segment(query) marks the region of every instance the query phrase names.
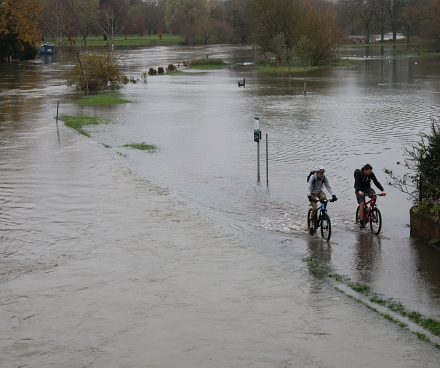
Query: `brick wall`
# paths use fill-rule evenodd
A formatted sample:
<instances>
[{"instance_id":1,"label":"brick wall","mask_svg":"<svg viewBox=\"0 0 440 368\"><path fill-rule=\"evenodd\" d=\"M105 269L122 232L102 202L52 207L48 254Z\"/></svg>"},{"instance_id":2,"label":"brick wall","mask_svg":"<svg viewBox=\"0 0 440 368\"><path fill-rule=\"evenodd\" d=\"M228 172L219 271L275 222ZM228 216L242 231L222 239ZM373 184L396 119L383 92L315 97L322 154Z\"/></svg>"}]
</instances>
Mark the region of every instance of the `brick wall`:
<instances>
[{"instance_id":1,"label":"brick wall","mask_svg":"<svg viewBox=\"0 0 440 368\"><path fill-rule=\"evenodd\" d=\"M424 237L431 239L440 239L440 222L436 222L429 216L423 213L414 210L414 206L410 210L410 226L411 230Z\"/></svg>"}]
</instances>

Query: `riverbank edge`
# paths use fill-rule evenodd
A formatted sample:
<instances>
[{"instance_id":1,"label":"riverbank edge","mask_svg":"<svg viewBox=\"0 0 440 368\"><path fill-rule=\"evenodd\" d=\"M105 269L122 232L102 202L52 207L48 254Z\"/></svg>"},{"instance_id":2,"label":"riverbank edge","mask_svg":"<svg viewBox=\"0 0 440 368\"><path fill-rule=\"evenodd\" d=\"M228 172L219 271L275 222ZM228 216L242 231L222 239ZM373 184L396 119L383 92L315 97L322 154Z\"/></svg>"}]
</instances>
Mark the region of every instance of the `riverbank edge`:
<instances>
[{"instance_id":1,"label":"riverbank edge","mask_svg":"<svg viewBox=\"0 0 440 368\"><path fill-rule=\"evenodd\" d=\"M414 206L410 208L410 227L412 231L421 236L433 240L440 240L440 222L436 222L431 216L422 212L418 210ZM435 248L439 249L438 247Z\"/></svg>"}]
</instances>

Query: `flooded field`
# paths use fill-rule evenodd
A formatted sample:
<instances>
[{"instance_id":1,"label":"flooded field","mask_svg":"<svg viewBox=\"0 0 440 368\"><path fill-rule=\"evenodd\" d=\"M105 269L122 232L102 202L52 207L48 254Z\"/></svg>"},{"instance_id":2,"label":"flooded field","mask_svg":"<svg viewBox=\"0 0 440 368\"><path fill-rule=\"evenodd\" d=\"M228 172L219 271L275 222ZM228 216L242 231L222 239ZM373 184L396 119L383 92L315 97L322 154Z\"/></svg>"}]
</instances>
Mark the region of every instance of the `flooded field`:
<instances>
[{"instance_id":1,"label":"flooded field","mask_svg":"<svg viewBox=\"0 0 440 368\"><path fill-rule=\"evenodd\" d=\"M181 74L149 77L147 83L129 84L118 92L133 103L116 106L79 107L73 103L80 96L64 83L62 72L70 66L69 60L1 65L0 90L0 278L1 308L0 367L32 366L187 367L201 366L265 367L269 366L350 367L357 366L420 367L438 366L440 351L411 332L428 333L414 324L404 328L346 296L355 292L346 286L351 282L365 286L382 298L400 303L408 310L440 320L439 252L420 239L411 238L408 226L410 202L399 191L387 186L388 196L378 201L384 218L384 230L379 237L358 229L354 223L355 202L352 171L369 161L383 185L387 180L382 168L396 169L404 145L418 138L419 131L429 131L430 117L438 116L438 59L425 57L389 57L389 49L366 54L362 49L350 50L350 57L359 60L353 67L310 72L306 97L302 92L302 75L295 75L289 87L287 76L258 73L251 63L259 57L250 46L158 47L130 51L125 73L136 78L149 68L201 57L219 57L236 65L212 71L186 70ZM302 230L308 206L305 190L306 176L316 165L324 165L340 201L328 205L334 231L328 244ZM61 115L81 113L105 117L111 123L89 128L90 139L54 121L58 101ZM253 140L253 118L259 116L264 139L261 145L261 182L257 182L256 144ZM153 153L123 147L129 143L155 144L159 149ZM269 184L265 172L265 134L268 134ZM316 271L316 263L341 279ZM246 87L238 88L236 80L246 78Z\"/></svg>"}]
</instances>

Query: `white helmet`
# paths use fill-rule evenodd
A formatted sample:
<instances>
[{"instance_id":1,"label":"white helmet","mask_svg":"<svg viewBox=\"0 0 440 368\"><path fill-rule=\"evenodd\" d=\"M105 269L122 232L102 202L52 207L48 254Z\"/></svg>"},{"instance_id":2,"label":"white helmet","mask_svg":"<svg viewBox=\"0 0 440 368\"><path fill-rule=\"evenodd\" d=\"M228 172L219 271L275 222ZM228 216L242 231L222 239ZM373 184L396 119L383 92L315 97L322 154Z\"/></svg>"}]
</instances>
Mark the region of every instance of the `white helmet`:
<instances>
[{"instance_id":1,"label":"white helmet","mask_svg":"<svg viewBox=\"0 0 440 368\"><path fill-rule=\"evenodd\" d=\"M320 166L318 166L315 168L316 172L325 172L325 171L324 167Z\"/></svg>"}]
</instances>

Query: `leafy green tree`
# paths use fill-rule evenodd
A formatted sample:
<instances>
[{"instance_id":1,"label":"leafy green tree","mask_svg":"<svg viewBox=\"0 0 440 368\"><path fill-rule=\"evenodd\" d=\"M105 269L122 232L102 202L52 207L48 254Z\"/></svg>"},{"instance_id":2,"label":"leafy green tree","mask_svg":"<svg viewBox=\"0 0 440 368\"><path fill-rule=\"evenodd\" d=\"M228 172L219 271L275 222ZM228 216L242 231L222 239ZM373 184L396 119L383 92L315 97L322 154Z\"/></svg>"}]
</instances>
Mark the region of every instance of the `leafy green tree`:
<instances>
[{"instance_id":1,"label":"leafy green tree","mask_svg":"<svg viewBox=\"0 0 440 368\"><path fill-rule=\"evenodd\" d=\"M286 40L284 34L280 33L280 34L274 36L270 41L269 45L270 51L274 53L277 61L277 66L280 67L282 66L286 58Z\"/></svg>"},{"instance_id":2,"label":"leafy green tree","mask_svg":"<svg viewBox=\"0 0 440 368\"><path fill-rule=\"evenodd\" d=\"M42 7L40 3L36 0L0 0L0 60L7 58L34 58L37 53L35 43L41 41L41 33L39 29L38 15L41 11Z\"/></svg>"}]
</instances>

